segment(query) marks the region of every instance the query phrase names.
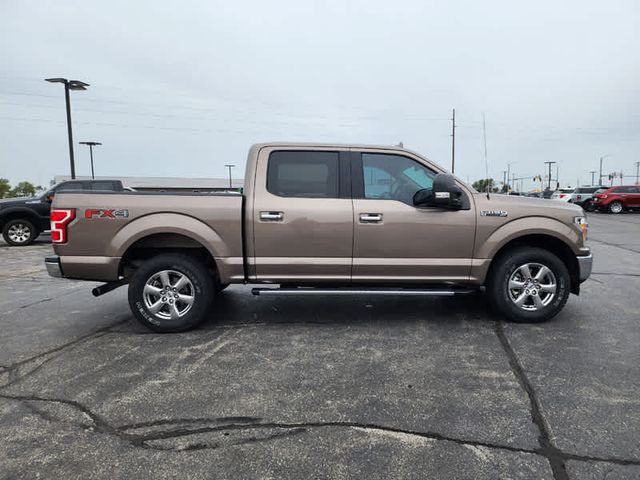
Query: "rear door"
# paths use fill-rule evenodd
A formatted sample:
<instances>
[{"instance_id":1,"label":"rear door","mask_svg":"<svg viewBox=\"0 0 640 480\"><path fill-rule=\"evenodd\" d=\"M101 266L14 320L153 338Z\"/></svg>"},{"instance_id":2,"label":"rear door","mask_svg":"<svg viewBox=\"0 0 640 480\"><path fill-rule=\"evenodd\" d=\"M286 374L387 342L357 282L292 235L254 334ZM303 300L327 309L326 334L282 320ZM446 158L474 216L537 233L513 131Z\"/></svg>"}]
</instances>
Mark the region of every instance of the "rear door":
<instances>
[{"instance_id":1,"label":"rear door","mask_svg":"<svg viewBox=\"0 0 640 480\"><path fill-rule=\"evenodd\" d=\"M280 283L291 282L302 283L306 281L321 282L350 282L353 245L353 203L351 197L349 175L349 149L315 149L266 147L259 151L255 180L253 204L254 256L251 260L254 264L257 281Z\"/></svg>"},{"instance_id":2,"label":"rear door","mask_svg":"<svg viewBox=\"0 0 640 480\"><path fill-rule=\"evenodd\" d=\"M352 273L352 282L436 282L444 280L469 280L476 222L473 200L469 197L470 209L453 211L440 208L417 208L413 206L413 195L420 189L431 188L437 172L416 157L381 151L355 151L352 167L354 202L354 255Z\"/></svg>"}]
</instances>

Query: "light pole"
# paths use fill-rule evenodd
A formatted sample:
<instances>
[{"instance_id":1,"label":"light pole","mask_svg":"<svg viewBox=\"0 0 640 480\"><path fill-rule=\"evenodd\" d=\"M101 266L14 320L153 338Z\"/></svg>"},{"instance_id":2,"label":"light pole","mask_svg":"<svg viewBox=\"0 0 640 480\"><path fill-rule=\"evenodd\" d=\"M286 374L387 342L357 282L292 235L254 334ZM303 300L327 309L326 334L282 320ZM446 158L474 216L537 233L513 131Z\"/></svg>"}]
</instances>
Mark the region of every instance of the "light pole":
<instances>
[{"instance_id":1,"label":"light pole","mask_svg":"<svg viewBox=\"0 0 640 480\"><path fill-rule=\"evenodd\" d=\"M229 187L231 190L232 186L232 174L231 169L236 166L233 164L226 164L225 167L227 167L229 170Z\"/></svg>"},{"instance_id":2,"label":"light pole","mask_svg":"<svg viewBox=\"0 0 640 480\"><path fill-rule=\"evenodd\" d=\"M92 179L95 179L94 170L94 166L93 155L92 150L93 146L98 146L103 144L99 142L79 142L79 144L88 145L90 150L91 168Z\"/></svg>"},{"instance_id":3,"label":"light pole","mask_svg":"<svg viewBox=\"0 0 640 480\"><path fill-rule=\"evenodd\" d=\"M640 161L636 161L635 163L636 169L636 185L640 185L639 181L640 175Z\"/></svg>"},{"instance_id":4,"label":"light pole","mask_svg":"<svg viewBox=\"0 0 640 480\"><path fill-rule=\"evenodd\" d=\"M602 171L603 159L612 156L608 154L607 155L601 156L600 159L599 178L599 186L603 185L602 184Z\"/></svg>"},{"instance_id":5,"label":"light pole","mask_svg":"<svg viewBox=\"0 0 640 480\"><path fill-rule=\"evenodd\" d=\"M64 78L50 78L45 80L51 83L63 83L65 90L66 112L68 135L71 174L72 179L75 179L75 170L74 155L72 133L70 102L69 90L85 90L90 85L78 80L68 80Z\"/></svg>"},{"instance_id":6,"label":"light pole","mask_svg":"<svg viewBox=\"0 0 640 480\"><path fill-rule=\"evenodd\" d=\"M589 172L591 175L591 186L594 186L594 173L595 175L596 171L591 171Z\"/></svg>"}]
</instances>

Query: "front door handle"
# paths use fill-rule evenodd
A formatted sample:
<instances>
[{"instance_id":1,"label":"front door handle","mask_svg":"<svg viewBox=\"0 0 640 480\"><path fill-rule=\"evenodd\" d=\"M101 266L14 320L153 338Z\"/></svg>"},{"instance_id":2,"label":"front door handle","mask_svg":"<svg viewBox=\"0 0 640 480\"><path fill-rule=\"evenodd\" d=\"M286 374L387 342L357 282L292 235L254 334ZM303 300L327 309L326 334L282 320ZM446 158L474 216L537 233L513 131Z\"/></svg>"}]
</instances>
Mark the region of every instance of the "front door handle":
<instances>
[{"instance_id":1,"label":"front door handle","mask_svg":"<svg viewBox=\"0 0 640 480\"><path fill-rule=\"evenodd\" d=\"M360 213L359 218L361 223L378 223L382 221L383 214L379 213Z\"/></svg>"},{"instance_id":2,"label":"front door handle","mask_svg":"<svg viewBox=\"0 0 640 480\"><path fill-rule=\"evenodd\" d=\"M260 219L266 221L282 221L284 217L284 213L282 212L268 211L261 211L260 214Z\"/></svg>"}]
</instances>

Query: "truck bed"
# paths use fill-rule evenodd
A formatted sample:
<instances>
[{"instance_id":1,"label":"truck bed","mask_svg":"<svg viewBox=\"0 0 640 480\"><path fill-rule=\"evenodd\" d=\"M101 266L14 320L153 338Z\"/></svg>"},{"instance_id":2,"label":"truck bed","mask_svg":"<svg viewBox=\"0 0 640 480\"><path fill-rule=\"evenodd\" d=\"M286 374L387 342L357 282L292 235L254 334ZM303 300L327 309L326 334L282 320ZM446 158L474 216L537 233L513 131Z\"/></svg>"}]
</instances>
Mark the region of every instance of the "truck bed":
<instances>
[{"instance_id":1,"label":"truck bed","mask_svg":"<svg viewBox=\"0 0 640 480\"><path fill-rule=\"evenodd\" d=\"M98 192L79 191L59 193L54 201L53 209L75 209L75 219L66 227L70 243L54 244L54 252L60 256L60 265L65 276L104 281L117 280L120 274L120 261L131 249L143 244L147 246L159 243L165 247L185 248L198 243L206 248L221 266L221 275L233 277L243 276L242 218L243 198L241 194L233 192L210 193Z\"/></svg>"}]
</instances>

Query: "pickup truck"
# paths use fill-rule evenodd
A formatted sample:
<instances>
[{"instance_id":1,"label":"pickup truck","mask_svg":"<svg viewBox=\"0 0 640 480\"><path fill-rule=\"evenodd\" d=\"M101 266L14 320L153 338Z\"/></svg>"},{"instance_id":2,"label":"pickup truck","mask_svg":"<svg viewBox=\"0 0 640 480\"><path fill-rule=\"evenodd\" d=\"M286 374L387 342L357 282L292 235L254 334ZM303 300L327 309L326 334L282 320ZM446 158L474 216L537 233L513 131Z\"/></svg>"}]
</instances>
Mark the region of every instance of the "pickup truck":
<instances>
[{"instance_id":1,"label":"pickup truck","mask_svg":"<svg viewBox=\"0 0 640 480\"><path fill-rule=\"evenodd\" d=\"M128 283L128 300L135 318L154 332L176 332L192 328L215 312L215 295L231 283L263 284L252 289L256 295L463 295L483 290L496 311L516 322L541 322L554 316L564 307L570 292L576 294L591 272L592 256L586 244L587 225L583 210L575 205L532 198L482 194L446 172L443 168L414 152L398 147L321 144L270 143L254 145L248 153L244 192L194 193L187 194L132 192L113 193L67 192L56 196L50 218L55 255L44 260L51 276L108 282L93 289L96 296Z\"/></svg>"},{"instance_id":2,"label":"pickup truck","mask_svg":"<svg viewBox=\"0 0 640 480\"><path fill-rule=\"evenodd\" d=\"M44 231L48 230L50 225L50 210L52 201L56 193L65 190L96 190L121 191L125 188L120 180L71 180L59 183L38 197L25 197L5 199L0 200L0 229L7 244L11 246L25 246L31 244Z\"/></svg>"}]
</instances>

